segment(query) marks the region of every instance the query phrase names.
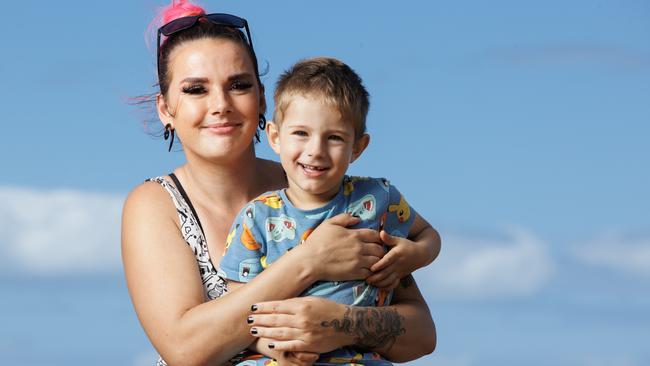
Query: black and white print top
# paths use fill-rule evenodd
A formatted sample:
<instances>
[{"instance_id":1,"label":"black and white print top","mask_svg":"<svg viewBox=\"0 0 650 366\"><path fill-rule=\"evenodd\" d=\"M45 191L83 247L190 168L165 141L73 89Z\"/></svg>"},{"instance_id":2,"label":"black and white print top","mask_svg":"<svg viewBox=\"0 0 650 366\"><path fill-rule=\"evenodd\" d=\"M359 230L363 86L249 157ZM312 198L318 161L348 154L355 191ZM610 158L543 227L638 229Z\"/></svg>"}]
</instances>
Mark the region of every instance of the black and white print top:
<instances>
[{"instance_id":1,"label":"black and white print top","mask_svg":"<svg viewBox=\"0 0 650 366\"><path fill-rule=\"evenodd\" d=\"M150 178L146 180L158 183L169 193L178 213L181 233L185 241L192 250L196 258L200 273L204 290L204 296L206 301L212 300L221 297L227 293L227 284L224 279L217 275L217 271L212 263L203 231L202 226L192 204L179 181L175 175L171 172L170 177L174 184L172 184L163 177ZM247 353L243 351L230 361L233 364L238 362ZM155 366L168 366L163 359L159 358Z\"/></svg>"}]
</instances>

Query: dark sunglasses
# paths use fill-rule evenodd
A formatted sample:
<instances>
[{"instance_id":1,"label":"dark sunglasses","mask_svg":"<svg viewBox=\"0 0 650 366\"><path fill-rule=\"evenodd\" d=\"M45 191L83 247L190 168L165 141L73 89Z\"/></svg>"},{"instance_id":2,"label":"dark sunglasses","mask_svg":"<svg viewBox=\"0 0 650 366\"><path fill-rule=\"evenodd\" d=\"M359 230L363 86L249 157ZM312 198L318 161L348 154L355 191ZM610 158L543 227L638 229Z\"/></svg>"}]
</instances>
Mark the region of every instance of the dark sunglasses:
<instances>
[{"instance_id":1,"label":"dark sunglasses","mask_svg":"<svg viewBox=\"0 0 650 366\"><path fill-rule=\"evenodd\" d=\"M159 28L157 34L157 61L158 75L160 76L161 35L168 37L176 33L190 28L196 25L200 19L205 19L215 24L240 29L245 29L248 44L255 59L255 55L250 32L247 21L244 19L231 14L219 13L212 13L193 16L182 17L169 22Z\"/></svg>"}]
</instances>

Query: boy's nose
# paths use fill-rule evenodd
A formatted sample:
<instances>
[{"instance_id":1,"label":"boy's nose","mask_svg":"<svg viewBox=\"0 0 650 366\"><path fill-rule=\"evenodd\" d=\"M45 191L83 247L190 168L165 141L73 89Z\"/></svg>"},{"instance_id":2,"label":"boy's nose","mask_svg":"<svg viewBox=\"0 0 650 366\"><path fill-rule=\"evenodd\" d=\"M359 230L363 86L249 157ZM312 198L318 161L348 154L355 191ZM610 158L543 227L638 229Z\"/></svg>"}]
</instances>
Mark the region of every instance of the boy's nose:
<instances>
[{"instance_id":1,"label":"boy's nose","mask_svg":"<svg viewBox=\"0 0 650 366\"><path fill-rule=\"evenodd\" d=\"M323 141L319 138L313 137L310 141L310 142L307 147L307 155L311 157L323 155L322 154L324 146L323 145Z\"/></svg>"}]
</instances>

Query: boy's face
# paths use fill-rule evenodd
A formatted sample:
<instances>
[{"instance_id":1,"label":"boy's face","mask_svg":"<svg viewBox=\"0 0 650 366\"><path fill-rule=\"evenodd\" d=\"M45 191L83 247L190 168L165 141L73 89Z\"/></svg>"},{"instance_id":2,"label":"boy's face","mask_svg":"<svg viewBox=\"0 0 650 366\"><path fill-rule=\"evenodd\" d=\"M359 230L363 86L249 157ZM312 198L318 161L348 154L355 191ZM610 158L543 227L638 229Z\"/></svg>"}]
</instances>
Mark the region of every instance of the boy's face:
<instances>
[{"instance_id":1,"label":"boy's face","mask_svg":"<svg viewBox=\"0 0 650 366\"><path fill-rule=\"evenodd\" d=\"M350 163L358 157L368 144L369 138L366 134L355 141L355 134L352 122L343 120L338 109L328 104L319 96L292 95L280 126L270 121L267 130L269 142L276 153L280 155L281 163L288 177L290 198L304 204L323 204L329 201L338 191L344 175Z\"/></svg>"}]
</instances>

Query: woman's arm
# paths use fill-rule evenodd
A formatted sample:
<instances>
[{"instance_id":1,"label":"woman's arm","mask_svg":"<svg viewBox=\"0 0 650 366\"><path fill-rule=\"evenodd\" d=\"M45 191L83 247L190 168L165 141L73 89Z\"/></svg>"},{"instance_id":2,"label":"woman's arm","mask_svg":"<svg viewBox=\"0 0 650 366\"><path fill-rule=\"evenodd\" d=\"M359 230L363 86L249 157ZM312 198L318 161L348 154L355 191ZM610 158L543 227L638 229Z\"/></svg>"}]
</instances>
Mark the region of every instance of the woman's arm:
<instances>
[{"instance_id":1,"label":"woman's arm","mask_svg":"<svg viewBox=\"0 0 650 366\"><path fill-rule=\"evenodd\" d=\"M346 225L354 223L353 219L340 216L337 220L327 221L313 232L325 231L339 243L328 248L330 252L318 250L316 256L311 252L320 246L300 246L286 254L246 286L232 294L213 301L205 302L204 291L194 255L181 236L179 231L176 210L165 191L154 183L145 183L134 190L128 197L123 210L122 235L122 254L128 288L138 317L153 345L167 362L174 365L220 365L253 342L246 319L252 303L296 296L319 278L344 277L348 279L367 277L370 268L381 256L383 250L374 236L370 232L344 229ZM358 245L350 245L353 240Z\"/></svg>"},{"instance_id":2,"label":"woman's arm","mask_svg":"<svg viewBox=\"0 0 650 366\"><path fill-rule=\"evenodd\" d=\"M397 362L405 362L433 352L436 345L436 335L435 326L426 303L411 276L407 276L395 292L394 305L383 307L357 307L342 305L325 299L312 297L297 298L281 301L258 303L256 311L252 312L253 322L251 326L256 328L258 337L268 338L276 350L289 351L305 351L321 353L345 346L353 345L360 348L377 352L390 360Z\"/></svg>"}]
</instances>

